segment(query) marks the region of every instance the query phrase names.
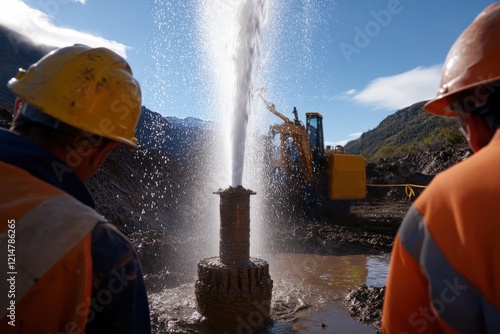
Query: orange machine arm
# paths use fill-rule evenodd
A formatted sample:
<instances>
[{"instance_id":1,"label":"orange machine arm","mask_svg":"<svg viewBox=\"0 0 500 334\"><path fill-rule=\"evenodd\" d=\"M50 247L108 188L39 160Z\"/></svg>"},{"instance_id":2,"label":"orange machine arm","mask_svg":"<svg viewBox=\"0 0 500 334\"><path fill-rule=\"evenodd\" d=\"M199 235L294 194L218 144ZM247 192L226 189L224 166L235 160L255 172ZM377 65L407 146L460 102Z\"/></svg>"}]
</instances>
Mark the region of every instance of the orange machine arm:
<instances>
[{"instance_id":1,"label":"orange machine arm","mask_svg":"<svg viewBox=\"0 0 500 334\"><path fill-rule=\"evenodd\" d=\"M286 123L293 123L292 121L282 114L276 110L275 105L266 100L262 95L265 91L265 88L261 88L259 91L258 95L263 101L265 103L268 110L281 119Z\"/></svg>"}]
</instances>

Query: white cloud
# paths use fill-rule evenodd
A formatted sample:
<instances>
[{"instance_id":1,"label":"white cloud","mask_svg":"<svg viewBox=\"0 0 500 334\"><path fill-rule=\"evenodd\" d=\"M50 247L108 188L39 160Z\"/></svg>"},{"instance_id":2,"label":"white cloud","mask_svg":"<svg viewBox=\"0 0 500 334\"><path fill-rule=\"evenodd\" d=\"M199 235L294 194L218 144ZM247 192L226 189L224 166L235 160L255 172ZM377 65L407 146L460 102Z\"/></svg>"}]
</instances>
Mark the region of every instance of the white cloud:
<instances>
[{"instance_id":1,"label":"white cloud","mask_svg":"<svg viewBox=\"0 0 500 334\"><path fill-rule=\"evenodd\" d=\"M348 90L339 94L335 95L333 98L337 100L347 100L353 98L351 97L357 93L356 89L351 89L349 90Z\"/></svg>"},{"instance_id":2,"label":"white cloud","mask_svg":"<svg viewBox=\"0 0 500 334\"><path fill-rule=\"evenodd\" d=\"M352 97L357 102L366 105L371 106L375 109L398 110L411 105L417 102L430 99L435 96L440 80L442 64L429 67L418 67L406 72L398 74L393 76L376 78L372 81L361 91Z\"/></svg>"},{"instance_id":3,"label":"white cloud","mask_svg":"<svg viewBox=\"0 0 500 334\"><path fill-rule=\"evenodd\" d=\"M340 140L342 141L330 142L325 142L325 147L328 146L332 146L330 147L335 148L337 145L344 146L351 140Z\"/></svg>"},{"instance_id":4,"label":"white cloud","mask_svg":"<svg viewBox=\"0 0 500 334\"><path fill-rule=\"evenodd\" d=\"M344 146L350 141L357 139L361 136L363 132L357 132L348 135L349 139L342 140L334 142L326 141L325 142L325 146L330 146L333 148L338 145Z\"/></svg>"},{"instance_id":5,"label":"white cloud","mask_svg":"<svg viewBox=\"0 0 500 334\"><path fill-rule=\"evenodd\" d=\"M356 89L351 89L345 92L345 94L349 96L351 96L355 94L356 93Z\"/></svg>"},{"instance_id":6,"label":"white cloud","mask_svg":"<svg viewBox=\"0 0 500 334\"><path fill-rule=\"evenodd\" d=\"M358 138L364 133L362 132L355 132L357 133L353 133L348 135L351 139L349 140L353 140Z\"/></svg>"},{"instance_id":7,"label":"white cloud","mask_svg":"<svg viewBox=\"0 0 500 334\"><path fill-rule=\"evenodd\" d=\"M72 45L76 43L83 44L93 47L106 47L125 57L127 48L124 44L87 33L78 31L68 28L57 26L52 22L52 17L41 11L30 7L21 0L3 0L2 9L0 12L0 23L13 30L25 36L35 44L45 44L50 46L61 47ZM71 0L85 5L86 0Z\"/></svg>"},{"instance_id":8,"label":"white cloud","mask_svg":"<svg viewBox=\"0 0 500 334\"><path fill-rule=\"evenodd\" d=\"M83 4L87 3L86 2L86 0L71 0L71 1Z\"/></svg>"}]
</instances>

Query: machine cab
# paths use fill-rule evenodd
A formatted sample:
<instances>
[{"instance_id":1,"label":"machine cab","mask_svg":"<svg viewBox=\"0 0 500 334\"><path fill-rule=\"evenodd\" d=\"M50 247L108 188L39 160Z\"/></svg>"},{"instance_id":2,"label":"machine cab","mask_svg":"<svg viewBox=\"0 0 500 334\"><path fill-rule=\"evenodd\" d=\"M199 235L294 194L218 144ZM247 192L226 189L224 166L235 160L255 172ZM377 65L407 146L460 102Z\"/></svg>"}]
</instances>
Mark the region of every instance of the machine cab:
<instances>
[{"instance_id":1,"label":"machine cab","mask_svg":"<svg viewBox=\"0 0 500 334\"><path fill-rule=\"evenodd\" d=\"M323 118L321 114L315 112L306 113L306 124L307 134L311 150L312 155L313 165L317 168L321 165L324 160L325 152L324 146L323 127L323 123L322 125Z\"/></svg>"}]
</instances>

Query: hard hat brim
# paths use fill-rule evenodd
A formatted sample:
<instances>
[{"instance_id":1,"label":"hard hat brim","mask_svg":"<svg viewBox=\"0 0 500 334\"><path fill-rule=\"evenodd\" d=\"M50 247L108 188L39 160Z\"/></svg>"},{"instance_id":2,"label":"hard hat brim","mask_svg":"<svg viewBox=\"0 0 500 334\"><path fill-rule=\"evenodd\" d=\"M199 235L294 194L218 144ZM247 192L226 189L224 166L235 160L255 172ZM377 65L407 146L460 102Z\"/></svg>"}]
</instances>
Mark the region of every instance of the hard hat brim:
<instances>
[{"instance_id":1,"label":"hard hat brim","mask_svg":"<svg viewBox=\"0 0 500 334\"><path fill-rule=\"evenodd\" d=\"M439 95L436 98L429 101L423 107L425 111L431 114L448 117L457 117L460 115L458 113L452 110L449 106L449 100L450 96L472 89L476 87L485 86L495 82L500 82L500 77L494 77L471 84L465 86L447 93Z\"/></svg>"},{"instance_id":2,"label":"hard hat brim","mask_svg":"<svg viewBox=\"0 0 500 334\"><path fill-rule=\"evenodd\" d=\"M138 139L134 137L129 139L124 137L118 136L107 135L106 138L110 139L117 142L124 144L133 148L135 148L137 147Z\"/></svg>"},{"instance_id":3,"label":"hard hat brim","mask_svg":"<svg viewBox=\"0 0 500 334\"><path fill-rule=\"evenodd\" d=\"M442 96L437 98L436 98L427 102L423 107L424 110L428 113L439 116L450 117L457 117L459 116L457 112L452 111L449 106L448 100L446 96Z\"/></svg>"}]
</instances>

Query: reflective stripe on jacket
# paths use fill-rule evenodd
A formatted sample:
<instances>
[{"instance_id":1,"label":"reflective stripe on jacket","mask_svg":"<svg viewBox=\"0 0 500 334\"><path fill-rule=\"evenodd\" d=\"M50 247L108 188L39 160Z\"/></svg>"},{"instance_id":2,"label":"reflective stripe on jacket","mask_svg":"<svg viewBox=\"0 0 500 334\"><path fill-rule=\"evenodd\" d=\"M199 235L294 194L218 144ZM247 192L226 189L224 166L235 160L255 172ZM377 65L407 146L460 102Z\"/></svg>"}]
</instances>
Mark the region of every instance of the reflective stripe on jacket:
<instances>
[{"instance_id":1,"label":"reflective stripe on jacket","mask_svg":"<svg viewBox=\"0 0 500 334\"><path fill-rule=\"evenodd\" d=\"M383 311L382 328L383 333L500 333L500 222L497 214L500 203L500 130L489 144L469 158L437 176L413 204L402 223L393 248Z\"/></svg>"},{"instance_id":2,"label":"reflective stripe on jacket","mask_svg":"<svg viewBox=\"0 0 500 334\"><path fill-rule=\"evenodd\" d=\"M0 333L37 333L84 332L89 312L92 283L91 241L89 233L98 222L105 219L92 209L56 188L34 177L22 169L0 162L0 175L8 176L3 179L0 191L0 253L4 268L11 266L9 271L2 270L0 275L8 275L0 278L0 293L3 297L0 301ZM11 308L11 300L15 301L15 309ZM6 298L11 290L13 298ZM8 272L16 273L9 276ZM7 282L10 277L15 279ZM8 254L15 255L8 258Z\"/></svg>"}]
</instances>

